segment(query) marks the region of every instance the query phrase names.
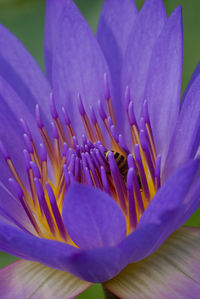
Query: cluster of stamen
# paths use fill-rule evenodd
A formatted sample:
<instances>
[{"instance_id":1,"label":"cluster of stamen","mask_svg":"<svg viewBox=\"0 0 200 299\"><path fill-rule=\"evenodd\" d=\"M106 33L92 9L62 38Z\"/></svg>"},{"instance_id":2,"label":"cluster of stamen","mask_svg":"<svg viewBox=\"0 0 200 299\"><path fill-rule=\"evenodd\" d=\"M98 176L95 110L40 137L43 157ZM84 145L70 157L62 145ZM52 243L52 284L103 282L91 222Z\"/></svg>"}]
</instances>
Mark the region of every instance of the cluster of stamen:
<instances>
[{"instance_id":1,"label":"cluster of stamen","mask_svg":"<svg viewBox=\"0 0 200 299\"><path fill-rule=\"evenodd\" d=\"M9 180L17 197L28 217L32 226L33 230L29 232L41 237L53 239L75 245L68 234L63 222L62 215L63 202L68 188L75 182L99 188L109 194L116 202L123 212L127 223L127 235L136 228L141 216L160 186L160 171L161 157L157 156L149 119L147 101L144 103L139 125L134 114L134 107L130 97L130 91L127 86L125 97L127 117L129 122L132 141L132 149L128 148L122 135L118 131L111 99L107 75L104 75L106 111L102 102L98 100L98 113L110 138L110 146L107 145L93 106L90 106L88 117L80 95L78 95L78 108L85 130L81 143L77 138L73 126L66 110L62 107L64 126L57 112L52 93L50 97L50 110L52 118L52 139L48 134L41 117L39 105L37 105L35 110L37 126L43 141L37 149L30 130L24 119L20 119L24 132L24 138L25 144L24 155L29 185L27 187L21 180L10 156L1 141L0 149L12 174ZM122 175L120 166L115 158L115 152L127 160L127 167L126 176ZM11 216L11 220L21 228L25 229Z\"/></svg>"}]
</instances>

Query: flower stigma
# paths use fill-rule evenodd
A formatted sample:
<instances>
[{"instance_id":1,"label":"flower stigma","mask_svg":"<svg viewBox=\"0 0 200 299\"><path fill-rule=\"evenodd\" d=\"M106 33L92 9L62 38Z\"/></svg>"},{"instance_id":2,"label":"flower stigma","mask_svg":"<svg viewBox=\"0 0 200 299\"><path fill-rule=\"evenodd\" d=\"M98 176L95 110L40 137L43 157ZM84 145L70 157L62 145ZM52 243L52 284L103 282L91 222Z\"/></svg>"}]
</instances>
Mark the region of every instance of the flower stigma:
<instances>
[{"instance_id":1,"label":"flower stigma","mask_svg":"<svg viewBox=\"0 0 200 299\"><path fill-rule=\"evenodd\" d=\"M80 142L77 137L66 109L62 107L64 126L56 109L53 94L50 95L50 110L52 118L52 139L46 129L42 121L39 104L35 106L36 123L43 142L39 146L35 144L30 130L24 119L20 119L24 134L25 148L23 152L24 156L29 185L25 185L18 173L11 158L2 142L0 142L0 149L13 176L9 180L15 193L30 221L33 230L29 232L39 237L56 240L77 246L71 239L63 222L62 215L62 208L65 196L71 184L75 182L99 188L110 195L116 202L125 216L127 227L127 236L136 228L140 218L160 186L160 177L161 157L156 152L149 118L147 101L144 102L139 124L136 121L133 102L130 97L130 88L126 88L125 96L126 110L131 134L132 146L131 151L127 146L123 135L118 132L109 87L107 73L104 77L105 101L105 110L102 101L98 101L97 111L105 127L110 139L109 145L106 141L93 106L90 106L90 115L87 114L80 94L78 97L78 110L84 126L85 131Z\"/></svg>"}]
</instances>

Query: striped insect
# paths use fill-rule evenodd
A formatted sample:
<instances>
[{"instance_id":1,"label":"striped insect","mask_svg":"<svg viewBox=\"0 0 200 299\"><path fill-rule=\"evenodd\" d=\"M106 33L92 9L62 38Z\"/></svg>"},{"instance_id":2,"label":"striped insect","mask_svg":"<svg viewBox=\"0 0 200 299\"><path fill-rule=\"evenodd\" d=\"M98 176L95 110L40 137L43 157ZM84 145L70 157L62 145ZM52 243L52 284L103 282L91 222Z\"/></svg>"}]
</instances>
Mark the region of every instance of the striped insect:
<instances>
[{"instance_id":1,"label":"striped insect","mask_svg":"<svg viewBox=\"0 0 200 299\"><path fill-rule=\"evenodd\" d=\"M115 160L119 169L120 173L122 176L124 180L126 180L126 176L128 171L128 166L127 157L118 152L111 150L109 150L104 152L104 157L105 155L106 160L108 160L108 156L110 152L112 152Z\"/></svg>"},{"instance_id":2,"label":"striped insect","mask_svg":"<svg viewBox=\"0 0 200 299\"><path fill-rule=\"evenodd\" d=\"M108 156L110 152L112 152L115 160L119 169L120 173L125 181L126 181L126 177L128 172L128 167L127 156L121 154L121 153L111 150L109 150L104 152L104 155L107 161L108 161ZM139 187L140 187L140 191L142 191L142 186L140 177L138 171L137 172L137 176ZM107 173L110 174L109 170Z\"/></svg>"}]
</instances>

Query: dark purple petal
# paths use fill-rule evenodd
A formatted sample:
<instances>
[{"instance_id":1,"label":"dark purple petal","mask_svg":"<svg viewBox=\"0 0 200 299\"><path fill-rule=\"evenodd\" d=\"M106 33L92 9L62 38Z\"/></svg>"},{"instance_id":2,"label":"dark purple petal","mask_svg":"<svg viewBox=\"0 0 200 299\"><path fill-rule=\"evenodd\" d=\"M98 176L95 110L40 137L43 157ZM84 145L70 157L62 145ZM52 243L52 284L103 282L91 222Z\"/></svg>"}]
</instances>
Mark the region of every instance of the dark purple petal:
<instances>
[{"instance_id":1,"label":"dark purple petal","mask_svg":"<svg viewBox=\"0 0 200 299\"><path fill-rule=\"evenodd\" d=\"M123 69L122 82L122 92L124 92L127 84L130 88L134 103L134 107L137 120L139 119L144 99L144 93L147 77L150 60L152 53L153 47L166 21L166 14L164 5L162 0L150 0L145 2L134 25L134 27L129 37L128 43L125 56Z\"/></svg>"},{"instance_id":2,"label":"dark purple petal","mask_svg":"<svg viewBox=\"0 0 200 299\"><path fill-rule=\"evenodd\" d=\"M0 75L8 82L31 112L34 114L35 108L36 103L42 103L41 110L47 115L49 100L50 88L47 81L39 67L35 61L32 57L16 37L0 24Z\"/></svg>"},{"instance_id":3,"label":"dark purple petal","mask_svg":"<svg viewBox=\"0 0 200 299\"><path fill-rule=\"evenodd\" d=\"M159 37L155 45L151 59L146 88L145 93L145 97L149 102L148 106L151 124L156 147L157 153L162 155L162 161L165 160L170 140L177 120L179 109L182 72L182 50L183 46L182 27L182 16L181 7L178 7L170 16Z\"/></svg>"},{"instance_id":4,"label":"dark purple petal","mask_svg":"<svg viewBox=\"0 0 200 299\"><path fill-rule=\"evenodd\" d=\"M105 281L113 277L119 273L127 263L127 257L122 252L120 248L114 247L85 250L81 250L77 248L61 242L35 237L2 222L0 224L0 249L21 258L39 262L53 268L69 272L79 278L82 279L93 282L100 282Z\"/></svg>"},{"instance_id":5,"label":"dark purple petal","mask_svg":"<svg viewBox=\"0 0 200 299\"><path fill-rule=\"evenodd\" d=\"M125 219L119 207L113 199L106 193L97 188L90 187L79 184L73 184L68 191L64 203L62 215L64 223L71 238L79 248L96 248L113 246L120 242L126 235L126 224Z\"/></svg>"},{"instance_id":6,"label":"dark purple petal","mask_svg":"<svg viewBox=\"0 0 200 299\"><path fill-rule=\"evenodd\" d=\"M47 298L51 299L56 298L74 298L90 286L92 284L82 280L81 280L70 274L66 272L61 271L50 268L43 265L35 262L25 261L18 261L0 270L0 298L32 298L36 299Z\"/></svg>"},{"instance_id":7,"label":"dark purple petal","mask_svg":"<svg viewBox=\"0 0 200 299\"><path fill-rule=\"evenodd\" d=\"M97 39L101 47L107 61L110 71L112 81L114 89L113 94L114 98L112 99L118 108L116 111L117 115L116 115L118 122L120 119L120 130L122 130L122 123L123 121L121 112L122 106L124 110L123 102L124 98L124 93L121 100L121 73L123 64L124 56L127 45L129 35L133 28L133 24L134 24L137 17L137 9L133 0L127 0L123 1L117 0L108 0L104 2L98 26L97 33Z\"/></svg>"},{"instance_id":8,"label":"dark purple petal","mask_svg":"<svg viewBox=\"0 0 200 299\"><path fill-rule=\"evenodd\" d=\"M93 33L75 5L71 0L66 1L60 17L57 33L55 54L53 62L53 85L55 94L55 98L57 102L65 106L66 105L67 111L76 129L79 134L83 133L83 126L80 120L82 118L77 114L78 108L77 98L78 92L81 96L87 113L89 111L89 104L96 104L99 98L104 98L104 75L105 71L109 75L109 71L105 59Z\"/></svg>"},{"instance_id":9,"label":"dark purple petal","mask_svg":"<svg viewBox=\"0 0 200 299\"><path fill-rule=\"evenodd\" d=\"M198 298L200 291L200 255L199 251L200 245L200 228L184 227L175 232L154 254L142 261L128 265L119 275L104 284L104 287L108 289L113 293L121 298L146 298L151 299L158 298L175 299L180 298L184 299L191 298Z\"/></svg>"},{"instance_id":10,"label":"dark purple petal","mask_svg":"<svg viewBox=\"0 0 200 299\"><path fill-rule=\"evenodd\" d=\"M194 212L200 204L199 195L200 191L199 176L199 161L192 160L180 167L170 176L159 190L142 216L136 230L123 241L121 245L128 256L130 254L131 257L129 262L136 262L151 254L160 247L160 246L169 236L173 232L186 222L186 221Z\"/></svg>"},{"instance_id":11,"label":"dark purple petal","mask_svg":"<svg viewBox=\"0 0 200 299\"><path fill-rule=\"evenodd\" d=\"M183 103L181 109L179 116L172 139L170 143L168 154L167 156L163 174L163 180L176 168L181 164L194 157L198 149L200 142L200 79L199 66L193 75L191 79L192 81L187 89Z\"/></svg>"}]
</instances>

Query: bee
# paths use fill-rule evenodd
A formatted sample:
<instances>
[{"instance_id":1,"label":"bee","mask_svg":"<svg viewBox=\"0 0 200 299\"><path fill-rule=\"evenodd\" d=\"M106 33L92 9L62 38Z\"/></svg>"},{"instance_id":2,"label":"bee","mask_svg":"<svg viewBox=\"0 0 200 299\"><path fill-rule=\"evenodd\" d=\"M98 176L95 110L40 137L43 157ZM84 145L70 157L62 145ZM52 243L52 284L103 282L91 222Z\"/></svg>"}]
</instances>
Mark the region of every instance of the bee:
<instances>
[{"instance_id":1,"label":"bee","mask_svg":"<svg viewBox=\"0 0 200 299\"><path fill-rule=\"evenodd\" d=\"M109 150L104 152L104 155L107 161L108 161L108 156L110 152L112 152L115 160L119 169L120 173L122 176L124 181L126 182L126 179L129 167L128 168L127 156L125 156L118 152L111 150ZM136 170L137 178L140 190L142 191L142 185L138 170ZM110 171L108 171L107 174L110 174Z\"/></svg>"},{"instance_id":2,"label":"bee","mask_svg":"<svg viewBox=\"0 0 200 299\"><path fill-rule=\"evenodd\" d=\"M111 150L109 150L104 152L104 157L105 155L106 160L108 160L108 156L110 152L112 152L115 160L119 169L120 173L125 181L126 179L126 178L128 170L128 166L127 157L118 152ZM108 173L110 173L109 171Z\"/></svg>"}]
</instances>

